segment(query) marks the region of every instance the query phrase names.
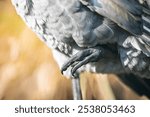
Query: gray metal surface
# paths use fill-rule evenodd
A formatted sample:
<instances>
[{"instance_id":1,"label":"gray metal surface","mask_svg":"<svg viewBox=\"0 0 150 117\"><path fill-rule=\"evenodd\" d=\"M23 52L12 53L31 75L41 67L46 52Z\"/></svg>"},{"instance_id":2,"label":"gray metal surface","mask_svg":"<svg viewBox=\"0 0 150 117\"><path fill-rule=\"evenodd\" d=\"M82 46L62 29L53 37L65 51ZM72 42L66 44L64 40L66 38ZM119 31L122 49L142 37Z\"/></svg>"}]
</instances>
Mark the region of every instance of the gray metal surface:
<instances>
[{"instance_id":1,"label":"gray metal surface","mask_svg":"<svg viewBox=\"0 0 150 117\"><path fill-rule=\"evenodd\" d=\"M77 69L73 72L79 72L86 71L108 73L133 73L141 77L150 78L150 29L149 24L150 26L149 5L150 7L149 1L137 0L12 0L13 3L18 13L32 30L50 47L54 49L53 52L56 60L61 69L65 67L69 59L69 66L63 70L66 76L72 76L72 69ZM96 54L90 53L93 52L98 51L98 48L102 48L101 52ZM89 54L83 55L83 53L88 49ZM96 58L93 61L93 57Z\"/></svg>"}]
</instances>

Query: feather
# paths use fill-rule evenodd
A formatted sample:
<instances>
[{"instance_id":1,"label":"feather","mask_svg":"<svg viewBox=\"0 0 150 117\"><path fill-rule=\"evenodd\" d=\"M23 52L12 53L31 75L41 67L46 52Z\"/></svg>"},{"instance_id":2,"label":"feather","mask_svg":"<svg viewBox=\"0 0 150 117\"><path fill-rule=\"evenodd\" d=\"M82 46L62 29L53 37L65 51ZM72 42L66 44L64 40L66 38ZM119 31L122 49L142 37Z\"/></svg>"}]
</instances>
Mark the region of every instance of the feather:
<instances>
[{"instance_id":1,"label":"feather","mask_svg":"<svg viewBox=\"0 0 150 117\"><path fill-rule=\"evenodd\" d=\"M121 71L122 74L126 69L126 73L132 72L141 76L145 76L149 78L150 74L149 59L150 61L150 17L148 5L149 5L149 0L147 0L147 4L144 2L139 2L136 0L12 0L18 14L23 18L26 23L40 38L43 41L50 47L58 51L58 53L63 54L66 60L78 52L88 48L93 48L97 46L104 47L110 51L117 48L119 50L113 54L109 55L109 58L105 58L101 59L94 63L89 63L83 67L86 72L90 69L90 71L95 72L116 73ZM63 61L59 60L58 62L61 68ZM89 65L91 67L85 67ZM120 55L120 60L118 59ZM115 66L115 68L112 67Z\"/></svg>"},{"instance_id":2,"label":"feather","mask_svg":"<svg viewBox=\"0 0 150 117\"><path fill-rule=\"evenodd\" d=\"M126 9L129 9L126 7L122 8L122 7L124 3L123 3L120 5L119 3L121 3L120 1L117 5L117 3L116 2L120 0L118 0L115 2L113 0L79 0L90 9L94 10L94 11L103 16L108 18L114 22L122 28L135 35L140 35L142 33L141 30L141 18L139 16L135 16L135 15L127 11Z\"/></svg>"}]
</instances>

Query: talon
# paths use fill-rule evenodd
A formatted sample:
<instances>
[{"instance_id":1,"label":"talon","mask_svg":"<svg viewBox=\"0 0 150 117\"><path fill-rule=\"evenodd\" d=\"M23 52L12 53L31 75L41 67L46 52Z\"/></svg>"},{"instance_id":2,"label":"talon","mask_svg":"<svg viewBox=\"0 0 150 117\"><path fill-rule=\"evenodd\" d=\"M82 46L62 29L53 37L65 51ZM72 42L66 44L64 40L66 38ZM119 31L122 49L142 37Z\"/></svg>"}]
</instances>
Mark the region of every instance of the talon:
<instances>
[{"instance_id":1,"label":"talon","mask_svg":"<svg viewBox=\"0 0 150 117\"><path fill-rule=\"evenodd\" d=\"M71 72L72 77L76 79L77 78L79 78L79 73L75 72L73 73Z\"/></svg>"},{"instance_id":2,"label":"talon","mask_svg":"<svg viewBox=\"0 0 150 117\"><path fill-rule=\"evenodd\" d=\"M62 75L63 73L63 72L67 70L68 67L72 67L71 71L70 71L72 76L76 78L79 76L76 74L76 71L82 66L90 62L97 62L103 55L102 48L98 47L96 48L89 48L84 50L80 52L79 52L70 58L63 66L61 70Z\"/></svg>"},{"instance_id":3,"label":"talon","mask_svg":"<svg viewBox=\"0 0 150 117\"><path fill-rule=\"evenodd\" d=\"M63 74L63 72L67 70L68 67L72 65L75 61L75 58L73 57L65 63L61 69L61 73Z\"/></svg>"}]
</instances>

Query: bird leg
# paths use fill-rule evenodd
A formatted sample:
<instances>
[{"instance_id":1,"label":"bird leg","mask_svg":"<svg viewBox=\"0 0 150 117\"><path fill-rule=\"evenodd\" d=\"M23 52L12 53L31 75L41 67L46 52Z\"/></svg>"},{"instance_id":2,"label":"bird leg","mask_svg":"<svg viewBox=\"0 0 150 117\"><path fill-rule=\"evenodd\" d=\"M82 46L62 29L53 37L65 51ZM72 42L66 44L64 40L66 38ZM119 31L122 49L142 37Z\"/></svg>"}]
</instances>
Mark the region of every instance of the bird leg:
<instances>
[{"instance_id":1,"label":"bird leg","mask_svg":"<svg viewBox=\"0 0 150 117\"><path fill-rule=\"evenodd\" d=\"M102 58L104 53L103 49L104 50L103 48L98 46L99 47L96 47L85 49L77 53L70 58L63 66L61 70L61 71L63 75L63 72L67 70L70 66L72 67L71 71L71 75L76 78L77 78L79 77L75 74L77 70L78 69L82 66L88 63L92 62L96 62L101 58Z\"/></svg>"}]
</instances>

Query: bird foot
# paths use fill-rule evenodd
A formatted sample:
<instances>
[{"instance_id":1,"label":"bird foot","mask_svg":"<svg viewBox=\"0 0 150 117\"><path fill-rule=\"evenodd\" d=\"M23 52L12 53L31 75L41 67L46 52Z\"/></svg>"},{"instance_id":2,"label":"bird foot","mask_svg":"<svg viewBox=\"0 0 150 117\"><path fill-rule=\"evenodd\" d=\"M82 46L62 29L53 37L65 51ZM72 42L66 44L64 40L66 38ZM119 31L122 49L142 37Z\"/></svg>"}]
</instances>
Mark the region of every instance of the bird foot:
<instances>
[{"instance_id":1,"label":"bird foot","mask_svg":"<svg viewBox=\"0 0 150 117\"><path fill-rule=\"evenodd\" d=\"M64 71L65 71L70 67L71 67L71 71L70 71L72 76L75 78L78 78L78 74L79 75L76 71L82 66L88 63L93 62L97 62L103 55L103 49L99 47L94 47L96 48L91 48L85 49L82 51L78 52L74 55L63 65L61 69L61 71L62 75Z\"/></svg>"}]
</instances>

